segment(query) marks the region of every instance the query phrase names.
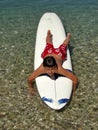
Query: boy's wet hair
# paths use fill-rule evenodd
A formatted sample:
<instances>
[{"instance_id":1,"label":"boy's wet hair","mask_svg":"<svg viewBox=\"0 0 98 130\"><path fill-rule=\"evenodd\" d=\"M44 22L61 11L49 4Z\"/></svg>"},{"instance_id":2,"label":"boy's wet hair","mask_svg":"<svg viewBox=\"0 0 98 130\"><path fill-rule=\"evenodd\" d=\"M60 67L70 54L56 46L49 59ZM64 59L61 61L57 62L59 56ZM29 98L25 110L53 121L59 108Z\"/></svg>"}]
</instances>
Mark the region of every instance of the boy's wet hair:
<instances>
[{"instance_id":1,"label":"boy's wet hair","mask_svg":"<svg viewBox=\"0 0 98 130\"><path fill-rule=\"evenodd\" d=\"M57 67L57 64L55 59L53 58L55 57L50 56L46 56L48 57L44 58L43 62L43 66L46 67Z\"/></svg>"}]
</instances>

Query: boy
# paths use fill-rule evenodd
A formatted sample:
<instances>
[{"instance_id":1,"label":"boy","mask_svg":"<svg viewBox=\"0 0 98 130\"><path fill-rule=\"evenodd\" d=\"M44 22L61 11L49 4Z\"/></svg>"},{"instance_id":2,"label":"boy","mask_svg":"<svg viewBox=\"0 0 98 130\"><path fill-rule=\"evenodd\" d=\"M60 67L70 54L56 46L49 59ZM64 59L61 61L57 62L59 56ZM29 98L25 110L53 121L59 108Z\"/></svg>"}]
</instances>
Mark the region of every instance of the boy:
<instances>
[{"instance_id":1,"label":"boy","mask_svg":"<svg viewBox=\"0 0 98 130\"><path fill-rule=\"evenodd\" d=\"M55 79L55 74L62 75L72 80L73 82L73 91L74 93L78 82L78 81L77 77L71 72L67 70L62 67L63 61L66 60L67 56L67 46L69 42L71 34L70 36L70 33L68 33L66 38L63 43L58 47L60 48L54 48L52 41L52 37L51 32L52 31L48 30L46 40L46 46L44 50L41 55L41 56L43 59L43 63L29 76L28 81L29 87L29 91L30 95L34 94L34 92L32 86L32 81L40 75L42 74L46 74L50 76L49 77L52 79Z\"/></svg>"}]
</instances>

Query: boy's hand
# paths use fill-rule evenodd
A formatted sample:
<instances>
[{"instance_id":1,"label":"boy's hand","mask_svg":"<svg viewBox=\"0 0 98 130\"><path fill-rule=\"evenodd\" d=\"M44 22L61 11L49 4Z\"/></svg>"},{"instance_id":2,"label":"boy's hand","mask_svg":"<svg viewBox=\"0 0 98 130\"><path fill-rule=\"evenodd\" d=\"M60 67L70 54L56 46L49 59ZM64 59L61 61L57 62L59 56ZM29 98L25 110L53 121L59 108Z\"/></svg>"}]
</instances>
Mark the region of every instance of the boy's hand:
<instances>
[{"instance_id":1,"label":"boy's hand","mask_svg":"<svg viewBox=\"0 0 98 130\"><path fill-rule=\"evenodd\" d=\"M36 95L36 91L32 88L29 88L29 95L31 96Z\"/></svg>"}]
</instances>

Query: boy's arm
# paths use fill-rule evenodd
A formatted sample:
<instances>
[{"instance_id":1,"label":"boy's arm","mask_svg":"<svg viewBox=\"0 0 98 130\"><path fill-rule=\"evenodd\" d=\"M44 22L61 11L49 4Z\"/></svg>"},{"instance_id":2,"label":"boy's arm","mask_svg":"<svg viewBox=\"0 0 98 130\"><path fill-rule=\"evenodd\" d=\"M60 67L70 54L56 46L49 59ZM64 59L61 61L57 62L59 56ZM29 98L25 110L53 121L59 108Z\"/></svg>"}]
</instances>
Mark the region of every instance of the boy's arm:
<instances>
[{"instance_id":1,"label":"boy's arm","mask_svg":"<svg viewBox=\"0 0 98 130\"><path fill-rule=\"evenodd\" d=\"M29 90L30 95L34 94L34 91L32 85L33 80L35 80L35 78L36 78L41 74L43 73L42 69L42 65L39 67L32 73L31 74L28 78L28 82Z\"/></svg>"},{"instance_id":2,"label":"boy's arm","mask_svg":"<svg viewBox=\"0 0 98 130\"><path fill-rule=\"evenodd\" d=\"M72 80L73 82L73 92L75 92L78 82L78 78L71 72L63 68L60 68L59 70L59 74L63 75Z\"/></svg>"}]
</instances>

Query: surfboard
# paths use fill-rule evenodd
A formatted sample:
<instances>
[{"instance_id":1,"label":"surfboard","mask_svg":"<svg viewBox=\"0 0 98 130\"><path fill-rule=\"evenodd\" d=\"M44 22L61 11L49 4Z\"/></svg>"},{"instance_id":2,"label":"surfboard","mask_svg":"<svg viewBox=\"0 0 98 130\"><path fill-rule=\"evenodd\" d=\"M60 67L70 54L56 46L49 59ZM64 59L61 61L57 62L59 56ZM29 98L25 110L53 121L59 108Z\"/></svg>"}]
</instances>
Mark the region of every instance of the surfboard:
<instances>
[{"instance_id":1,"label":"surfboard","mask_svg":"<svg viewBox=\"0 0 98 130\"><path fill-rule=\"evenodd\" d=\"M70 100L72 91L72 81L66 77L58 76L58 78L54 80L48 77L47 75L43 75L36 78L36 85L40 96L44 103L48 105L51 108L55 110L59 110L65 106ZM41 54L43 51L46 45L46 39L47 31L50 30L53 36L53 44L56 48L60 46L60 44L62 44L66 37L66 35L64 27L60 18L56 13L50 12L46 12L45 15L44 13L40 19L37 30L36 39L35 50L34 65L34 69L37 69L43 61L42 57L41 59ZM71 59L70 55L69 48L67 48L67 60L64 61L63 66L64 68L69 70L72 71L72 66Z\"/></svg>"}]
</instances>

